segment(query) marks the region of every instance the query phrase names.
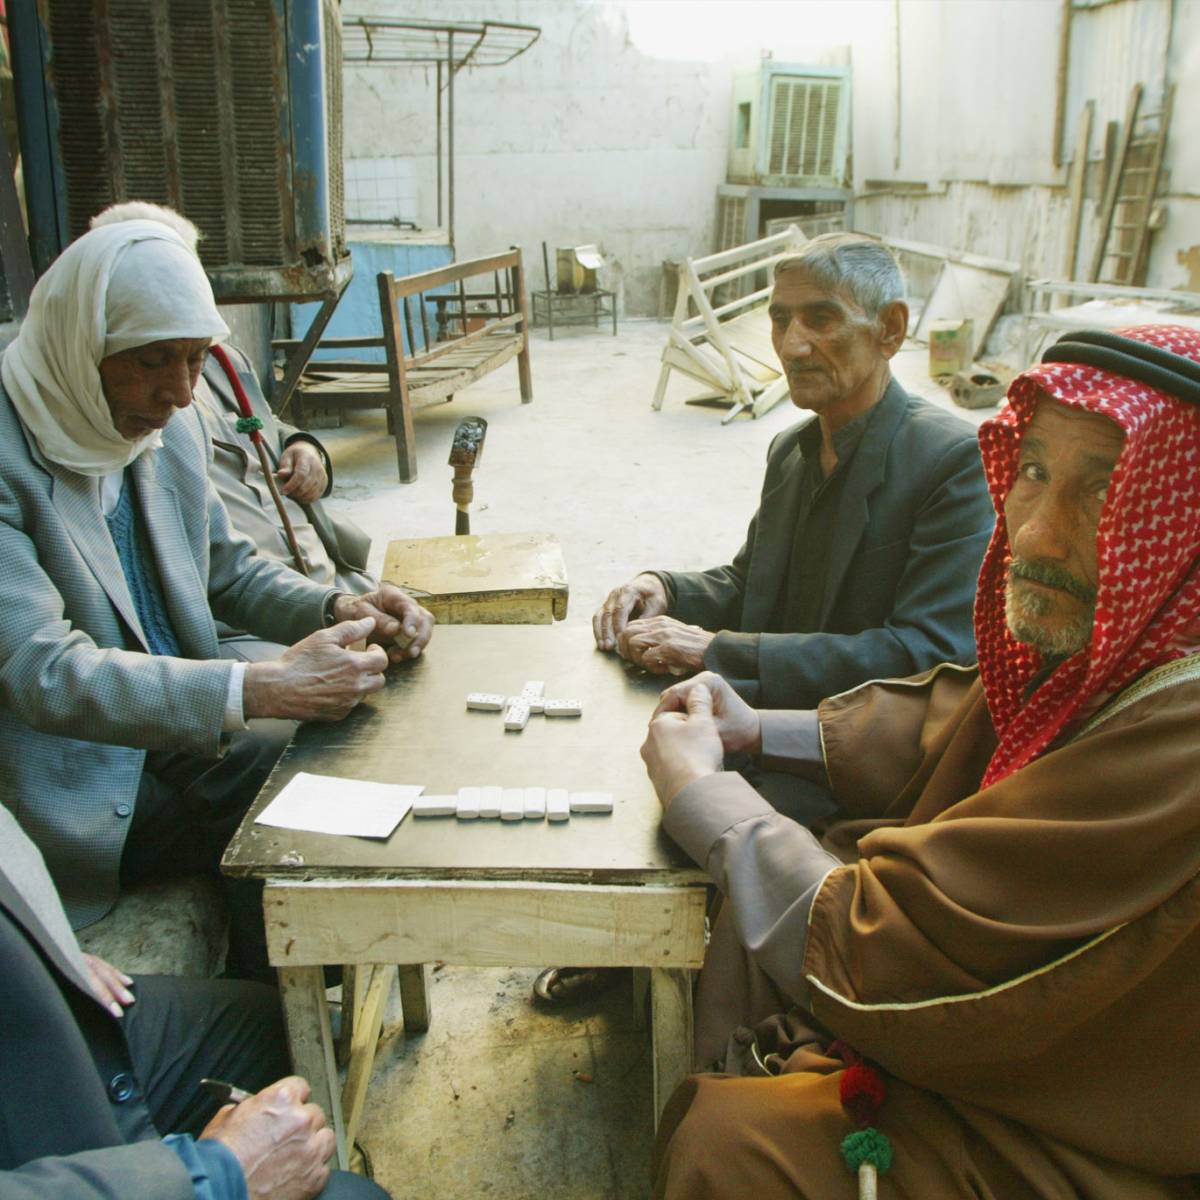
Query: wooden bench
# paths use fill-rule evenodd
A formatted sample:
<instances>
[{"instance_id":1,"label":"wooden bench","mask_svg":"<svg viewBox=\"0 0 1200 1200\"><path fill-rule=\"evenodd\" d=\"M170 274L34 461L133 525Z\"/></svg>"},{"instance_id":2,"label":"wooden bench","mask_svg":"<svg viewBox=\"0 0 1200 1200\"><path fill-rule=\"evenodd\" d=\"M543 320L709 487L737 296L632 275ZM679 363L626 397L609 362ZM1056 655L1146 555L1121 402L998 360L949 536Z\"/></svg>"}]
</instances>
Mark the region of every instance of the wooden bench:
<instances>
[{"instance_id":1,"label":"wooden bench","mask_svg":"<svg viewBox=\"0 0 1200 1200\"><path fill-rule=\"evenodd\" d=\"M399 279L384 271L377 276L383 336L326 339L316 349L383 348L387 361L309 360L292 399L294 422L305 425L305 408L386 409L389 431L396 439L399 479L407 483L417 479L417 469L412 410L452 400L455 393L516 357L522 404L533 400L528 338L530 319L520 250L516 250L454 264ZM299 341L273 342L276 348L295 349Z\"/></svg>"},{"instance_id":2,"label":"wooden bench","mask_svg":"<svg viewBox=\"0 0 1200 1200\"><path fill-rule=\"evenodd\" d=\"M773 284L771 272L777 262L797 252L808 240L795 225L774 236L698 259L685 259L680 267L677 300L652 406L656 412L662 407L670 371L675 370L701 383L707 390L686 402L732 407L721 423L726 424L747 408L755 418L763 414L787 395L788 387L772 345L770 324L766 308Z\"/></svg>"}]
</instances>

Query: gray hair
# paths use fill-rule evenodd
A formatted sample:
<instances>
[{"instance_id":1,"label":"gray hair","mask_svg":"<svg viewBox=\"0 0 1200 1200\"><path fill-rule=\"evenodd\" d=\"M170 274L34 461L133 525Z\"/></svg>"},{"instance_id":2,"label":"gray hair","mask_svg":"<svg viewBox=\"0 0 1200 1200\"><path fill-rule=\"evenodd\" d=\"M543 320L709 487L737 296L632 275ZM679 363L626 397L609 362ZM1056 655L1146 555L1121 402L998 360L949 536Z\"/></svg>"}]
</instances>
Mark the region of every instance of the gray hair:
<instances>
[{"instance_id":1,"label":"gray hair","mask_svg":"<svg viewBox=\"0 0 1200 1200\"><path fill-rule=\"evenodd\" d=\"M182 238L193 254L197 256L197 248L201 235L196 225L176 210L155 203L140 201L126 201L113 204L91 218L89 228L94 229L131 220L151 220L166 225Z\"/></svg>"},{"instance_id":2,"label":"gray hair","mask_svg":"<svg viewBox=\"0 0 1200 1200\"><path fill-rule=\"evenodd\" d=\"M836 232L821 235L808 241L798 252L779 261L774 270L775 278L789 271L802 271L832 290L845 290L870 318L877 318L885 305L905 299L905 281L899 264L889 249L879 241L858 233Z\"/></svg>"}]
</instances>

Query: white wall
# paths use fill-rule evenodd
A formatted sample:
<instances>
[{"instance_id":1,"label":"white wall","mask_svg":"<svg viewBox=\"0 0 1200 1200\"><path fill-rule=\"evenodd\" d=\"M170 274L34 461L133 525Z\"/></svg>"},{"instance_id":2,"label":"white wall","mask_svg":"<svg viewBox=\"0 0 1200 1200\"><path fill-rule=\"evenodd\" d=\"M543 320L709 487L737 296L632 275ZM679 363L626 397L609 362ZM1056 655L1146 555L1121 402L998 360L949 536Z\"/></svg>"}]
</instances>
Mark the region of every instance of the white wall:
<instances>
[{"instance_id":1,"label":"white wall","mask_svg":"<svg viewBox=\"0 0 1200 1200\"><path fill-rule=\"evenodd\" d=\"M853 79L853 161L857 227L1019 261L1030 275L1062 276L1066 263L1067 173L1084 101L1097 102L1079 262L1090 259L1106 121L1123 119L1130 86L1146 85L1145 107L1158 108L1165 78L1178 85L1168 154L1167 226L1152 242L1149 284L1200 288L1200 0L1095 0L1073 18L1061 168L1052 163L1061 2L1056 0L739 0L410 0L406 15L468 20L485 17L540 25L542 36L529 51L504 67L463 71L457 78L456 244L460 260L518 243L525 252L532 287L542 287L541 247L598 241L614 263L609 282L623 293L623 312L642 315L658 309L662 261L712 250L716 187L725 177L732 75L766 50L785 61L818 61L831 45L850 44ZM433 68L346 67L346 157L408 157L415 168L420 223L436 224ZM396 0L348 0L348 11L392 16ZM922 184L922 195L896 184Z\"/></svg>"},{"instance_id":2,"label":"white wall","mask_svg":"<svg viewBox=\"0 0 1200 1200\"><path fill-rule=\"evenodd\" d=\"M724 180L729 115L731 67L648 58L630 43L623 9L587 0L426 0L406 6L405 15L466 20L486 18L541 25L542 34L532 49L503 67L462 71L456 78L456 247L459 260L520 244L533 287L542 288L541 240L553 247L597 241L612 261L611 283L621 290L627 313L654 313L658 308L662 261L711 250L716 185ZM408 67L347 66L345 76L345 156L410 156L415 159L421 225L436 224L434 70ZM395 0L357 0L353 12L383 16L396 13Z\"/></svg>"},{"instance_id":3,"label":"white wall","mask_svg":"<svg viewBox=\"0 0 1200 1200\"><path fill-rule=\"evenodd\" d=\"M1200 0L1113 0L1074 10L1060 169L1053 165L1053 137L1062 6L1059 0L870 0L877 12L869 28L863 22L854 41L856 226L866 230L932 242L1021 263L1028 274L1062 277L1067 262L1068 170L1085 101L1096 101L1089 157L1092 164L1080 243L1080 271L1087 266L1094 240L1106 122L1123 121L1132 84L1144 84L1143 111L1159 109L1167 79L1178 86L1167 153L1166 226L1152 241L1148 285L1200 289L1200 60ZM867 180L924 185L926 195L903 185L883 194L867 186ZM897 16L900 66L899 115L897 122Z\"/></svg>"}]
</instances>

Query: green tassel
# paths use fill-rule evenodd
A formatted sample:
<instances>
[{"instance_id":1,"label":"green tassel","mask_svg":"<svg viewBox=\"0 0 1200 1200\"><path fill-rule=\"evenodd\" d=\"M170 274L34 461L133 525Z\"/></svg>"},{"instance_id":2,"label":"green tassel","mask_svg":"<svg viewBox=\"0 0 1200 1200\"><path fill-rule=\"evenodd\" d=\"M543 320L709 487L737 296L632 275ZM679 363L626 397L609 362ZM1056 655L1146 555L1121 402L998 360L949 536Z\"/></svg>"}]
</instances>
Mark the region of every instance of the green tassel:
<instances>
[{"instance_id":1,"label":"green tassel","mask_svg":"<svg viewBox=\"0 0 1200 1200\"><path fill-rule=\"evenodd\" d=\"M871 1163L881 1174L891 1167L893 1154L892 1145L886 1135L871 1126L848 1134L841 1143L841 1151L847 1166L851 1172L856 1172L864 1162Z\"/></svg>"},{"instance_id":2,"label":"green tassel","mask_svg":"<svg viewBox=\"0 0 1200 1200\"><path fill-rule=\"evenodd\" d=\"M263 421L259 418L255 416L237 418L236 424L236 431L243 434L256 432L263 428Z\"/></svg>"}]
</instances>

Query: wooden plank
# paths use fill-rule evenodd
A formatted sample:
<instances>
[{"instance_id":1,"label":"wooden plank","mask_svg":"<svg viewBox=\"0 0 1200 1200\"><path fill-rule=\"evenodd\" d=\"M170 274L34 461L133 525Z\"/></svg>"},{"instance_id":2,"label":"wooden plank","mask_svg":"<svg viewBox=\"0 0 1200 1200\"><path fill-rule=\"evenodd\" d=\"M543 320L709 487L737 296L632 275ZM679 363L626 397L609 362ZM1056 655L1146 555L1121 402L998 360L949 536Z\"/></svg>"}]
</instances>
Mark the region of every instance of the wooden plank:
<instances>
[{"instance_id":1,"label":"wooden plank","mask_svg":"<svg viewBox=\"0 0 1200 1200\"><path fill-rule=\"evenodd\" d=\"M365 348L369 347L381 348L386 344L383 336L364 336L362 337L338 337L322 338L319 345L323 349ZM302 339L274 339L271 343L272 350L286 350L294 348L302 344Z\"/></svg>"},{"instance_id":2,"label":"wooden plank","mask_svg":"<svg viewBox=\"0 0 1200 1200\"><path fill-rule=\"evenodd\" d=\"M435 961L478 967L555 965L598 966L700 967L704 956L705 890L700 887L495 883L427 879L359 882L269 880L264 893L269 959L278 966L389 961L405 963Z\"/></svg>"},{"instance_id":3,"label":"wooden plank","mask_svg":"<svg viewBox=\"0 0 1200 1200\"><path fill-rule=\"evenodd\" d=\"M462 349L468 344L484 338L491 337L507 328L520 324L522 320L521 314L514 314L501 318L491 320L481 327L444 343L435 343L433 349L411 357L408 362L414 370L425 366L431 361L451 352L456 352Z\"/></svg>"},{"instance_id":4,"label":"wooden plank","mask_svg":"<svg viewBox=\"0 0 1200 1200\"><path fill-rule=\"evenodd\" d=\"M369 973L369 981L361 1007L356 1014L346 1079L341 1098L345 1129L344 1142L349 1149L353 1146L361 1120L381 1030L384 1011L396 968L390 965L381 964L368 968L359 968L364 973Z\"/></svg>"},{"instance_id":5,"label":"wooden plank","mask_svg":"<svg viewBox=\"0 0 1200 1200\"><path fill-rule=\"evenodd\" d=\"M1074 279L1078 263L1078 247L1082 218L1084 188L1086 180L1092 126L1095 108L1095 100L1087 100L1081 114L1069 189L1070 205L1067 232L1067 252L1065 262L1065 278Z\"/></svg>"},{"instance_id":6,"label":"wooden plank","mask_svg":"<svg viewBox=\"0 0 1200 1200\"><path fill-rule=\"evenodd\" d=\"M494 594L533 596L548 608L555 593L568 591L567 573L560 543L553 534L531 533L495 533L483 535L463 535L416 539L399 539L388 542L381 578L402 587L416 590L433 601L482 600Z\"/></svg>"},{"instance_id":7,"label":"wooden plank","mask_svg":"<svg viewBox=\"0 0 1200 1200\"><path fill-rule=\"evenodd\" d=\"M653 1095L655 1127L667 1102L676 1089L691 1072L694 1039L692 997L692 976L690 971L679 969L654 969L650 971L653 1072Z\"/></svg>"},{"instance_id":8,"label":"wooden plank","mask_svg":"<svg viewBox=\"0 0 1200 1200\"><path fill-rule=\"evenodd\" d=\"M340 1169L348 1169L348 1156L335 1057L335 1050L321 965L285 965L279 967L279 986L293 1070L308 1081L312 1089L311 1100L324 1110L336 1137L336 1158Z\"/></svg>"},{"instance_id":9,"label":"wooden plank","mask_svg":"<svg viewBox=\"0 0 1200 1200\"><path fill-rule=\"evenodd\" d=\"M409 296L479 275L490 274L498 270L505 270L518 264L519 252L510 251L504 253L447 265L424 272L406 276L395 281L394 292L395 296Z\"/></svg>"},{"instance_id":10,"label":"wooden plank","mask_svg":"<svg viewBox=\"0 0 1200 1200\"><path fill-rule=\"evenodd\" d=\"M1110 171L1107 188L1099 217L1099 230L1088 278L1092 282L1097 282L1107 254L1108 239L1129 149L1137 119L1143 92L1143 84L1134 83L1127 106L1125 124L1121 131L1113 167Z\"/></svg>"},{"instance_id":11,"label":"wooden plank","mask_svg":"<svg viewBox=\"0 0 1200 1200\"><path fill-rule=\"evenodd\" d=\"M431 1001L429 991L429 966L424 963L399 965L399 983L405 1034L421 1033L428 1030L431 1022Z\"/></svg>"},{"instance_id":12,"label":"wooden plank","mask_svg":"<svg viewBox=\"0 0 1200 1200\"><path fill-rule=\"evenodd\" d=\"M698 275L745 259L761 257L787 245L802 247L807 240L799 228L794 225L780 233L703 257L690 260Z\"/></svg>"}]
</instances>

